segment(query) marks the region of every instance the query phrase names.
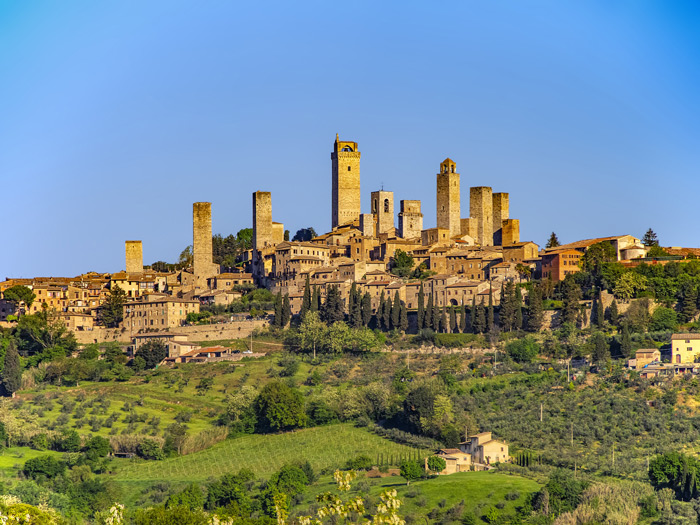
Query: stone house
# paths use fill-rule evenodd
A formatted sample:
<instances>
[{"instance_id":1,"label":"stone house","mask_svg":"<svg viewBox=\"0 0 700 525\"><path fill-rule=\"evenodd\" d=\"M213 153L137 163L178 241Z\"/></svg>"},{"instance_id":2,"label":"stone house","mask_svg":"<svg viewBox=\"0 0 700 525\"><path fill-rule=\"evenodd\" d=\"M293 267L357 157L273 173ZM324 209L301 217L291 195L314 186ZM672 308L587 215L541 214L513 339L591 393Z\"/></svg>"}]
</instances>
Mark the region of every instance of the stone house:
<instances>
[{"instance_id":1,"label":"stone house","mask_svg":"<svg viewBox=\"0 0 700 525\"><path fill-rule=\"evenodd\" d=\"M698 355L700 355L700 333L680 333L678 334L673 334L671 338L671 345L672 349L671 354L671 361L673 364L688 363L694 363Z\"/></svg>"}]
</instances>

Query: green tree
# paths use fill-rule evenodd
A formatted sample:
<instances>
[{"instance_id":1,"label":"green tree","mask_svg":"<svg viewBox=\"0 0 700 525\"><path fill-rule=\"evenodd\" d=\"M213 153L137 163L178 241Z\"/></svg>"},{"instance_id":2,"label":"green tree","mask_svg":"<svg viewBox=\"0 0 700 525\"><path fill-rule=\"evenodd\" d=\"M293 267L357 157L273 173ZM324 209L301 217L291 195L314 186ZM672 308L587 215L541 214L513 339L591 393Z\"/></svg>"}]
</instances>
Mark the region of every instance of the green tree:
<instances>
[{"instance_id":1,"label":"green tree","mask_svg":"<svg viewBox=\"0 0 700 525\"><path fill-rule=\"evenodd\" d=\"M104 303L99 307L97 317L99 323L107 327L116 327L122 322L124 305L127 299L126 292L121 289L118 285L114 285Z\"/></svg>"},{"instance_id":2,"label":"green tree","mask_svg":"<svg viewBox=\"0 0 700 525\"><path fill-rule=\"evenodd\" d=\"M620 352L624 358L631 358L633 357L631 337L628 323L626 321L622 327L622 331L620 339Z\"/></svg>"},{"instance_id":3,"label":"green tree","mask_svg":"<svg viewBox=\"0 0 700 525\"><path fill-rule=\"evenodd\" d=\"M440 316L440 322L439 331L443 332L447 332L448 330L448 321L446 312L446 308L443 306Z\"/></svg>"},{"instance_id":4,"label":"green tree","mask_svg":"<svg viewBox=\"0 0 700 525\"><path fill-rule=\"evenodd\" d=\"M321 312L321 299L320 290L318 286L314 286L311 303L311 311Z\"/></svg>"},{"instance_id":5,"label":"green tree","mask_svg":"<svg viewBox=\"0 0 700 525\"><path fill-rule=\"evenodd\" d=\"M407 314L407 308L404 302L401 302L400 307L400 319L399 328L404 332L406 332L409 326Z\"/></svg>"},{"instance_id":6,"label":"green tree","mask_svg":"<svg viewBox=\"0 0 700 525\"><path fill-rule=\"evenodd\" d=\"M307 313L311 310L312 299L310 285L310 281L309 274L307 274L305 284L303 296L302 303L300 310L300 318L303 319Z\"/></svg>"},{"instance_id":7,"label":"green tree","mask_svg":"<svg viewBox=\"0 0 700 525\"><path fill-rule=\"evenodd\" d=\"M558 239L556 233L552 232L546 244L545 248L548 249L554 248L560 246L560 243Z\"/></svg>"},{"instance_id":8,"label":"green tree","mask_svg":"<svg viewBox=\"0 0 700 525\"><path fill-rule=\"evenodd\" d=\"M5 352L3 369L2 370L2 386L7 395L14 396L14 393L20 389L22 373L19 355L15 343L11 339Z\"/></svg>"},{"instance_id":9,"label":"green tree","mask_svg":"<svg viewBox=\"0 0 700 525\"><path fill-rule=\"evenodd\" d=\"M443 471L446 467L446 462L444 458L437 456L432 456L428 458L428 469L433 472L439 473Z\"/></svg>"},{"instance_id":10,"label":"green tree","mask_svg":"<svg viewBox=\"0 0 700 525\"><path fill-rule=\"evenodd\" d=\"M469 327L468 326L467 318L466 307L463 303L460 308L460 313L459 328L461 333L467 333Z\"/></svg>"},{"instance_id":11,"label":"green tree","mask_svg":"<svg viewBox=\"0 0 700 525\"><path fill-rule=\"evenodd\" d=\"M310 242L313 238L317 237L317 233L313 227L306 228L302 228L297 231L291 241L298 242Z\"/></svg>"},{"instance_id":12,"label":"green tree","mask_svg":"<svg viewBox=\"0 0 700 525\"><path fill-rule=\"evenodd\" d=\"M421 478L424 473L423 469L417 461L413 460L406 460L401 462L400 467L400 475L407 481L407 485L410 485L410 482Z\"/></svg>"},{"instance_id":13,"label":"green tree","mask_svg":"<svg viewBox=\"0 0 700 525\"><path fill-rule=\"evenodd\" d=\"M21 302L23 302L28 310L33 303L36 296L29 287L19 285L15 285L5 290L3 294L4 299L13 302L18 308Z\"/></svg>"},{"instance_id":14,"label":"green tree","mask_svg":"<svg viewBox=\"0 0 700 525\"><path fill-rule=\"evenodd\" d=\"M408 277L411 275L414 263L413 257L399 248L394 254L392 262L392 267L390 271L393 274L402 277Z\"/></svg>"},{"instance_id":15,"label":"green tree","mask_svg":"<svg viewBox=\"0 0 700 525\"><path fill-rule=\"evenodd\" d=\"M302 320L299 329L299 344L301 349L305 351L312 351L314 360L316 357L316 351L321 342L325 337L326 325L321 321L317 312L309 312Z\"/></svg>"},{"instance_id":16,"label":"green tree","mask_svg":"<svg viewBox=\"0 0 700 525\"><path fill-rule=\"evenodd\" d=\"M617 253L611 242L603 241L592 245L588 248L580 260L580 265L582 269L595 275L600 275L601 269L603 264L617 261Z\"/></svg>"},{"instance_id":17,"label":"green tree","mask_svg":"<svg viewBox=\"0 0 700 525\"><path fill-rule=\"evenodd\" d=\"M204 494L200 486L195 483L191 483L183 490L169 497L166 501L165 506L167 509L178 508L184 508L190 511L194 511L201 510L205 504Z\"/></svg>"},{"instance_id":18,"label":"green tree","mask_svg":"<svg viewBox=\"0 0 700 525\"><path fill-rule=\"evenodd\" d=\"M648 247L657 246L658 248L659 244L658 238L655 232L650 228L649 228L644 235L642 239L642 243Z\"/></svg>"},{"instance_id":19,"label":"green tree","mask_svg":"<svg viewBox=\"0 0 700 525\"><path fill-rule=\"evenodd\" d=\"M492 333L495 327L494 316L493 293L492 288L489 288L489 298L488 307L486 315L487 319L487 332Z\"/></svg>"},{"instance_id":20,"label":"green tree","mask_svg":"<svg viewBox=\"0 0 700 525\"><path fill-rule=\"evenodd\" d=\"M290 241L290 230L285 229L284 232L283 240L286 241Z\"/></svg>"},{"instance_id":21,"label":"green tree","mask_svg":"<svg viewBox=\"0 0 700 525\"><path fill-rule=\"evenodd\" d=\"M258 420L263 430L270 431L277 431L303 427L306 422L306 414L304 408L304 402L302 394L297 390L280 381L273 381L264 386L258 395L255 405Z\"/></svg>"},{"instance_id":22,"label":"green tree","mask_svg":"<svg viewBox=\"0 0 700 525\"><path fill-rule=\"evenodd\" d=\"M602 293L599 291L596 295L594 305L594 310L592 320L599 329L604 327L604 316L605 310L603 304L602 297Z\"/></svg>"},{"instance_id":23,"label":"green tree","mask_svg":"<svg viewBox=\"0 0 700 525\"><path fill-rule=\"evenodd\" d=\"M516 326L516 314L517 302L514 283L510 281L505 284L502 292L501 299L499 320L504 331L512 331Z\"/></svg>"},{"instance_id":24,"label":"green tree","mask_svg":"<svg viewBox=\"0 0 700 525\"><path fill-rule=\"evenodd\" d=\"M537 357L540 352L540 347L532 336L527 336L523 338L514 340L507 344L505 349L510 358L517 362L522 363L532 362Z\"/></svg>"},{"instance_id":25,"label":"green tree","mask_svg":"<svg viewBox=\"0 0 700 525\"><path fill-rule=\"evenodd\" d=\"M538 332L541 330L544 318L542 298L542 289L540 284L534 284L531 289L528 295L528 312L527 329L531 332Z\"/></svg>"},{"instance_id":26,"label":"green tree","mask_svg":"<svg viewBox=\"0 0 700 525\"><path fill-rule=\"evenodd\" d=\"M428 297L427 305L425 311L423 328L429 329L433 329L433 322L432 318L433 310L433 297L432 292Z\"/></svg>"},{"instance_id":27,"label":"green tree","mask_svg":"<svg viewBox=\"0 0 700 525\"><path fill-rule=\"evenodd\" d=\"M282 316L283 302L282 295L280 290L275 297L274 312L274 317L273 326L280 328L284 326L282 322Z\"/></svg>"},{"instance_id":28,"label":"green tree","mask_svg":"<svg viewBox=\"0 0 700 525\"><path fill-rule=\"evenodd\" d=\"M454 307L450 307L449 322L449 330L452 334L457 332L458 323L457 325L457 318L456 311Z\"/></svg>"},{"instance_id":29,"label":"green tree","mask_svg":"<svg viewBox=\"0 0 700 525\"><path fill-rule=\"evenodd\" d=\"M684 323L690 322L694 317L697 312L698 292L695 283L689 280L684 280L681 285L678 294L678 306L679 312L678 319Z\"/></svg>"},{"instance_id":30,"label":"green tree","mask_svg":"<svg viewBox=\"0 0 700 525\"><path fill-rule=\"evenodd\" d=\"M678 320L676 312L673 309L660 306L659 305L651 316L650 331L675 331L678 326Z\"/></svg>"},{"instance_id":31,"label":"green tree","mask_svg":"<svg viewBox=\"0 0 700 525\"><path fill-rule=\"evenodd\" d=\"M616 297L621 299L624 301L628 301L637 294L637 293L646 289L647 282L647 278L634 272L626 272L617 280L613 291Z\"/></svg>"},{"instance_id":32,"label":"green tree","mask_svg":"<svg viewBox=\"0 0 700 525\"><path fill-rule=\"evenodd\" d=\"M150 369L154 368L168 356L168 351L163 341L159 339L151 339L140 346L136 352L135 358L141 357L144 360L146 369Z\"/></svg>"},{"instance_id":33,"label":"green tree","mask_svg":"<svg viewBox=\"0 0 700 525\"><path fill-rule=\"evenodd\" d=\"M521 289L520 287L516 287L515 296L515 330L523 330L523 299Z\"/></svg>"},{"instance_id":34,"label":"green tree","mask_svg":"<svg viewBox=\"0 0 700 525\"><path fill-rule=\"evenodd\" d=\"M321 313L322 314L322 318L329 326L336 322L344 320L344 314L342 300L340 296L340 291L337 285L329 285L327 288L326 300Z\"/></svg>"},{"instance_id":35,"label":"green tree","mask_svg":"<svg viewBox=\"0 0 700 525\"><path fill-rule=\"evenodd\" d=\"M193 263L193 250L192 245L189 245L180 253L177 264L180 269L191 267Z\"/></svg>"},{"instance_id":36,"label":"green tree","mask_svg":"<svg viewBox=\"0 0 700 525\"><path fill-rule=\"evenodd\" d=\"M282 313L282 326L283 328L288 325L291 319L291 308L289 295L290 294L286 293L283 298Z\"/></svg>"},{"instance_id":37,"label":"green tree","mask_svg":"<svg viewBox=\"0 0 700 525\"><path fill-rule=\"evenodd\" d=\"M372 315L371 298L369 292L365 292L365 293L362 297L362 322L364 327L368 326L371 320Z\"/></svg>"},{"instance_id":38,"label":"green tree","mask_svg":"<svg viewBox=\"0 0 700 525\"><path fill-rule=\"evenodd\" d=\"M593 361L599 364L605 363L610 357L609 345L606 336L599 332L596 332L592 338L592 355Z\"/></svg>"},{"instance_id":39,"label":"green tree","mask_svg":"<svg viewBox=\"0 0 700 525\"><path fill-rule=\"evenodd\" d=\"M393 303L391 307L391 328L396 329L400 328L401 302L398 289L395 294Z\"/></svg>"},{"instance_id":40,"label":"green tree","mask_svg":"<svg viewBox=\"0 0 700 525\"><path fill-rule=\"evenodd\" d=\"M579 313L579 302L581 298L581 289L570 274L562 283L563 306L562 317L564 323L568 323L575 324Z\"/></svg>"},{"instance_id":41,"label":"green tree","mask_svg":"<svg viewBox=\"0 0 700 525\"><path fill-rule=\"evenodd\" d=\"M619 312L617 302L613 299L611 304L607 311L608 316L608 320L612 325L616 326L618 322L619 318Z\"/></svg>"},{"instance_id":42,"label":"green tree","mask_svg":"<svg viewBox=\"0 0 700 525\"><path fill-rule=\"evenodd\" d=\"M418 332L424 328L425 314L425 300L424 287L422 281L420 284L417 301L417 326Z\"/></svg>"},{"instance_id":43,"label":"green tree","mask_svg":"<svg viewBox=\"0 0 700 525\"><path fill-rule=\"evenodd\" d=\"M475 304L472 309L473 317L472 326L474 333L478 334L482 334L486 332L487 328L486 309L484 305L484 301L483 296L480 304Z\"/></svg>"}]
</instances>

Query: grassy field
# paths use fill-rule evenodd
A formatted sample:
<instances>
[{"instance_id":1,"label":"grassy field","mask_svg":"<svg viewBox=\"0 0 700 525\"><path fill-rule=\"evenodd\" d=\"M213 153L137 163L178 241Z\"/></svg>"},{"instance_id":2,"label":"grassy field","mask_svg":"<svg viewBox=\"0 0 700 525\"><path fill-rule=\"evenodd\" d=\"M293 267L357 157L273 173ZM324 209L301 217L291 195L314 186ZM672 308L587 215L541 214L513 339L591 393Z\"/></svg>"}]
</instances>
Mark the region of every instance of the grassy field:
<instances>
[{"instance_id":1,"label":"grassy field","mask_svg":"<svg viewBox=\"0 0 700 525\"><path fill-rule=\"evenodd\" d=\"M121 460L112 479L121 483L136 481L169 481L173 482L202 481L244 468L249 468L262 478L268 477L285 464L297 461L309 461L316 470L343 466L347 460L363 454L375 459L381 453L386 458L394 457L397 463L400 457L416 454L417 449L392 442L349 424L339 424L306 429L281 434L263 435L248 435L223 441L203 451L158 462ZM423 450L420 454L427 454L432 451Z\"/></svg>"},{"instance_id":2,"label":"grassy field","mask_svg":"<svg viewBox=\"0 0 700 525\"><path fill-rule=\"evenodd\" d=\"M502 474L492 471L460 473L413 482L407 486L405 480L397 476L373 479L358 477L354 482L350 495L364 494L367 502L379 502L379 494L386 489L396 489L402 502L400 514L418 523L424 523L425 519L432 523L444 518L452 507L459 506L463 501L463 512L473 512L477 518L483 516L492 506L502 516L514 514L516 508L524 503L528 494L537 491L540 487L535 481L517 476ZM324 476L316 485L310 488L304 496L304 501L294 511L302 515L308 512L308 508L314 501L315 494L327 491L334 491L335 485L330 476Z\"/></svg>"}]
</instances>

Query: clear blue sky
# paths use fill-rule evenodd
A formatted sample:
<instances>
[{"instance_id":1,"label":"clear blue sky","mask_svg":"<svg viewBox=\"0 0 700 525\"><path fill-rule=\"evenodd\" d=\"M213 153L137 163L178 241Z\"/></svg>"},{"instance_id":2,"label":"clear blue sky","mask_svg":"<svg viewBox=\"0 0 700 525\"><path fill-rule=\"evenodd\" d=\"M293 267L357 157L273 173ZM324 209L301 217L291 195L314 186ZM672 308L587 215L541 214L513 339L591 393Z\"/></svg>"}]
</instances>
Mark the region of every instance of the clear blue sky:
<instances>
[{"instance_id":1,"label":"clear blue sky","mask_svg":"<svg viewBox=\"0 0 700 525\"><path fill-rule=\"evenodd\" d=\"M272 190L273 218L292 231L311 225L320 232L331 228L331 151L335 134L360 143L363 209L369 212L369 193L382 185L400 199L422 199L426 228L435 225L435 175L444 157L454 158L461 176L463 217L468 215L468 187L486 185L511 194L511 217L521 219L521 238L543 245L553 229L562 241L626 233L640 236L651 226L665 245L700 246L697 205L700 190L700 3L694 1L550 1L364 2L100 1L30 2L0 0L0 200L4 227L0 248L0 278L45 275L72 276L85 271L116 271L124 268L124 239L143 239L145 263L174 260L191 239L191 206L194 201L212 201L214 233L228 234L251 225L251 192Z\"/></svg>"}]
</instances>

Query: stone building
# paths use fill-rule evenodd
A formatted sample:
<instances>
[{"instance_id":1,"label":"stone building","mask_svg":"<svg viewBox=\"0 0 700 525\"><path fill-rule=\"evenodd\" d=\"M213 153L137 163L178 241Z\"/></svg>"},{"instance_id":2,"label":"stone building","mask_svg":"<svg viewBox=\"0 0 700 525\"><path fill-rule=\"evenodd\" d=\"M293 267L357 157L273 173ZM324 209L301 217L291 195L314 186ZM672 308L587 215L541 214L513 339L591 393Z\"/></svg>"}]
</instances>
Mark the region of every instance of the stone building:
<instances>
[{"instance_id":1,"label":"stone building","mask_svg":"<svg viewBox=\"0 0 700 525\"><path fill-rule=\"evenodd\" d=\"M196 288L206 288L207 278L219 273L219 266L213 263L212 233L211 216L211 203L207 202L195 202L193 205L193 268Z\"/></svg>"},{"instance_id":2,"label":"stone building","mask_svg":"<svg viewBox=\"0 0 700 525\"><path fill-rule=\"evenodd\" d=\"M136 332L140 330L153 329L162 330L166 328L173 328L183 325L188 313L199 313L200 301L179 299L172 297L149 299L126 302L123 309L124 316L122 326L126 329Z\"/></svg>"},{"instance_id":3,"label":"stone building","mask_svg":"<svg viewBox=\"0 0 700 525\"><path fill-rule=\"evenodd\" d=\"M337 133L334 145L334 150L331 154L332 166L332 228L359 220L361 209L360 178L360 153L356 142L346 141L340 141Z\"/></svg>"},{"instance_id":4,"label":"stone building","mask_svg":"<svg viewBox=\"0 0 700 525\"><path fill-rule=\"evenodd\" d=\"M437 228L446 229L450 231L450 236L459 235L461 231L460 200L460 177L456 170L456 164L451 159L447 158L440 165L440 171L437 175Z\"/></svg>"},{"instance_id":5,"label":"stone building","mask_svg":"<svg viewBox=\"0 0 700 525\"><path fill-rule=\"evenodd\" d=\"M382 234L389 234L393 235L395 233L394 214L394 204L393 192L380 190L371 193L371 203L372 213L376 218L375 236L378 237Z\"/></svg>"},{"instance_id":6,"label":"stone building","mask_svg":"<svg viewBox=\"0 0 700 525\"><path fill-rule=\"evenodd\" d=\"M421 212L421 200L400 200L400 212L398 217L399 229L399 236L405 239L417 238L421 236L421 232L423 228L423 215Z\"/></svg>"},{"instance_id":7,"label":"stone building","mask_svg":"<svg viewBox=\"0 0 700 525\"><path fill-rule=\"evenodd\" d=\"M520 243L520 221L517 219L505 219L502 223L500 242L499 244L503 246L508 246Z\"/></svg>"},{"instance_id":8,"label":"stone building","mask_svg":"<svg viewBox=\"0 0 700 525\"><path fill-rule=\"evenodd\" d=\"M476 221L476 242L482 246L493 246L493 204L492 189L489 187L472 187L470 190L470 217Z\"/></svg>"},{"instance_id":9,"label":"stone building","mask_svg":"<svg viewBox=\"0 0 700 525\"><path fill-rule=\"evenodd\" d=\"M142 241L138 240L126 240L125 245L126 271L128 273L139 273L143 272L143 264Z\"/></svg>"}]
</instances>

